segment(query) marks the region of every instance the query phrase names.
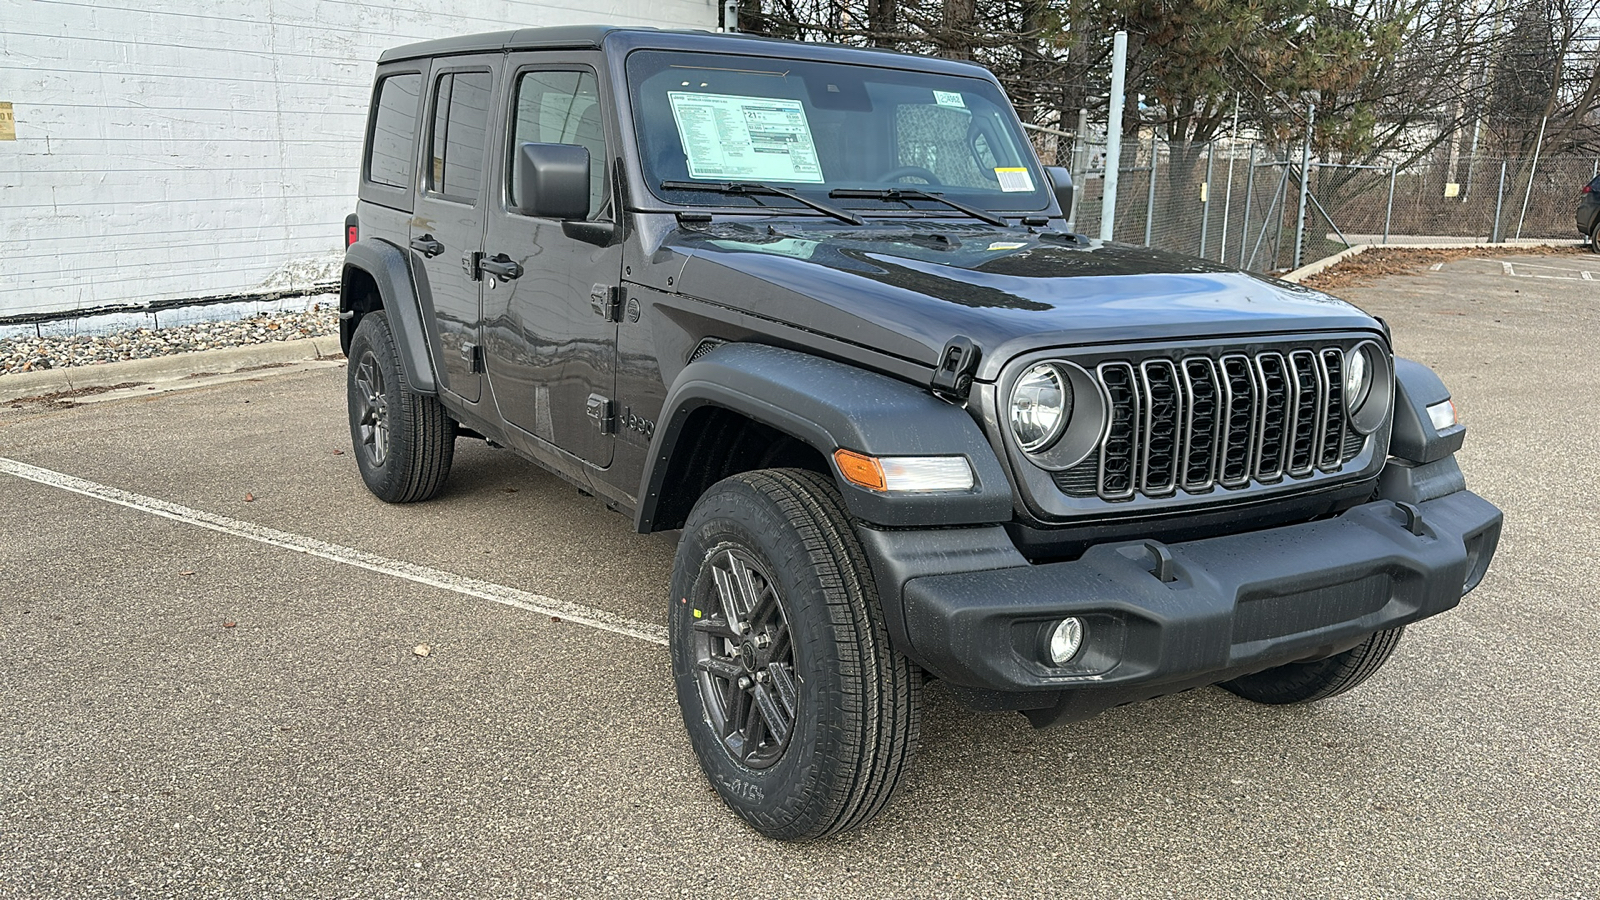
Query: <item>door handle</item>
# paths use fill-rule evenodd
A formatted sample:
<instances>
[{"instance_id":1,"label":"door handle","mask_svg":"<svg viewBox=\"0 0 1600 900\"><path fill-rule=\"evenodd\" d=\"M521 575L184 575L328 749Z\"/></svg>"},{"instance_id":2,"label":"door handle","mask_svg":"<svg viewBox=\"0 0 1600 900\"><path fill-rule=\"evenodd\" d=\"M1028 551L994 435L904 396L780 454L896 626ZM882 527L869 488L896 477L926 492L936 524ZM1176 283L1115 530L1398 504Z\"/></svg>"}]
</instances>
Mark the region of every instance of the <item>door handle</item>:
<instances>
[{"instance_id":1,"label":"door handle","mask_svg":"<svg viewBox=\"0 0 1600 900\"><path fill-rule=\"evenodd\" d=\"M442 254L446 247L429 233L420 237L412 239L410 243L411 248L429 258Z\"/></svg>"},{"instance_id":2,"label":"door handle","mask_svg":"<svg viewBox=\"0 0 1600 900\"><path fill-rule=\"evenodd\" d=\"M494 276L503 281L518 279L523 273L523 269L519 264L502 253L494 257L483 259L479 264L480 270Z\"/></svg>"},{"instance_id":3,"label":"door handle","mask_svg":"<svg viewBox=\"0 0 1600 900\"><path fill-rule=\"evenodd\" d=\"M418 238L413 238L410 242L410 247L427 258L432 258L443 253L445 249L444 245L428 233Z\"/></svg>"}]
</instances>

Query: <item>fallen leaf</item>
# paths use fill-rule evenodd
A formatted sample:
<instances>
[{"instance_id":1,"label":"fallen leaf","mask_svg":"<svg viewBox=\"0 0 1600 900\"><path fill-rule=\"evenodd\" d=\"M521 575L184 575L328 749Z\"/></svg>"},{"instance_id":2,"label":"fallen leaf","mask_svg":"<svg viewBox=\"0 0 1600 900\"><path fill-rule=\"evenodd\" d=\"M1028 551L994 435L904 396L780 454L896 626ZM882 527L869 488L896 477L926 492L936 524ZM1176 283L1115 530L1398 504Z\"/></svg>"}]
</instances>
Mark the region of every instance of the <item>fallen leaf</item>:
<instances>
[{"instance_id":1,"label":"fallen leaf","mask_svg":"<svg viewBox=\"0 0 1600 900\"><path fill-rule=\"evenodd\" d=\"M515 493L519 490L515 488L502 488L503 492L510 494L511 493Z\"/></svg>"},{"instance_id":2,"label":"fallen leaf","mask_svg":"<svg viewBox=\"0 0 1600 900\"><path fill-rule=\"evenodd\" d=\"M334 449L332 452L333 455L343 455L345 451L338 449Z\"/></svg>"},{"instance_id":3,"label":"fallen leaf","mask_svg":"<svg viewBox=\"0 0 1600 900\"><path fill-rule=\"evenodd\" d=\"M232 628L236 627L237 622L233 621L223 621L223 628Z\"/></svg>"},{"instance_id":4,"label":"fallen leaf","mask_svg":"<svg viewBox=\"0 0 1600 900\"><path fill-rule=\"evenodd\" d=\"M181 576L191 576L195 574L195 570L187 570L179 572Z\"/></svg>"},{"instance_id":5,"label":"fallen leaf","mask_svg":"<svg viewBox=\"0 0 1600 900\"><path fill-rule=\"evenodd\" d=\"M244 498L244 502L253 502L255 498L254 499L253 493L247 492Z\"/></svg>"},{"instance_id":6,"label":"fallen leaf","mask_svg":"<svg viewBox=\"0 0 1600 900\"><path fill-rule=\"evenodd\" d=\"M413 648L414 655L421 657L428 657L432 651L428 644L420 644Z\"/></svg>"},{"instance_id":7,"label":"fallen leaf","mask_svg":"<svg viewBox=\"0 0 1600 900\"><path fill-rule=\"evenodd\" d=\"M558 617L552 616L550 620L554 623L560 623L562 620Z\"/></svg>"}]
</instances>

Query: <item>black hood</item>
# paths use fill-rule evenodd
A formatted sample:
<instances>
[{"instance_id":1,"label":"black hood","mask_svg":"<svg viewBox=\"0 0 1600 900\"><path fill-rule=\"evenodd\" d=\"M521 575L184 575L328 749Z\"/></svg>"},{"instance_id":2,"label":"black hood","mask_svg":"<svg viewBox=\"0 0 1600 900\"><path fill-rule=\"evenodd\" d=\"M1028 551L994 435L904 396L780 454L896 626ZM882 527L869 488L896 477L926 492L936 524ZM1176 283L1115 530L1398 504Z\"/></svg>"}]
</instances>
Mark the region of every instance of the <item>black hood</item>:
<instances>
[{"instance_id":1,"label":"black hood","mask_svg":"<svg viewBox=\"0 0 1600 900\"><path fill-rule=\"evenodd\" d=\"M861 227L808 227L791 219L770 223L725 222L681 229L670 235L661 249L687 255L678 283L678 291L932 366L947 340L961 334L973 340L984 353L979 378L991 381L1005 360L1023 351L1046 347L1179 338L1207 338L1321 330L1378 329L1377 322L1347 303L1301 286L1258 277L1199 259L1061 234L937 220L876 223Z\"/></svg>"}]
</instances>

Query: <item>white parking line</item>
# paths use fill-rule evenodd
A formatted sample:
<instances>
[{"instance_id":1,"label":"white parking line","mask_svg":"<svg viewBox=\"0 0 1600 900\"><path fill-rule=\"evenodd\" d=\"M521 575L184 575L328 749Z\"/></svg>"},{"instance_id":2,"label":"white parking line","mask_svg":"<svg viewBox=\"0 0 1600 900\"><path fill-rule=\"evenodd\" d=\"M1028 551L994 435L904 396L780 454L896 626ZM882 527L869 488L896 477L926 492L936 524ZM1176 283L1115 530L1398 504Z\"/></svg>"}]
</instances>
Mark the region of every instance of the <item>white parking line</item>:
<instances>
[{"instance_id":1,"label":"white parking line","mask_svg":"<svg viewBox=\"0 0 1600 900\"><path fill-rule=\"evenodd\" d=\"M596 608L576 604L428 567L391 559L366 552L171 503L6 458L0 456L0 472L26 480L207 529L497 603L661 645L667 644L665 627L628 619Z\"/></svg>"}]
</instances>

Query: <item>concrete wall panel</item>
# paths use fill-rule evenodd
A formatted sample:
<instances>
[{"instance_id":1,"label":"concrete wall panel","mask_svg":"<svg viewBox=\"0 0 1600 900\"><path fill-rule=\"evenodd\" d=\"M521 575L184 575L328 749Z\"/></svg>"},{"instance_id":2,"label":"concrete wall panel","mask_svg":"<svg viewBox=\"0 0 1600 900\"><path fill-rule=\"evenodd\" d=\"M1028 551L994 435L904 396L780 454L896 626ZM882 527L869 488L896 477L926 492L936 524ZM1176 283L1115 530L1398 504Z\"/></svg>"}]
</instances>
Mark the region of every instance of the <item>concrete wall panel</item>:
<instances>
[{"instance_id":1,"label":"concrete wall panel","mask_svg":"<svg viewBox=\"0 0 1600 900\"><path fill-rule=\"evenodd\" d=\"M0 102L14 103L17 139L0 144L0 278L0 319L298 287L333 275L340 257L343 217L354 208L362 130L376 57L388 47L436 37L530 26L588 22L714 28L719 7L709 0L469 0L443 5L410 0L115 0L91 4L58 0L0 0Z\"/></svg>"}]
</instances>

